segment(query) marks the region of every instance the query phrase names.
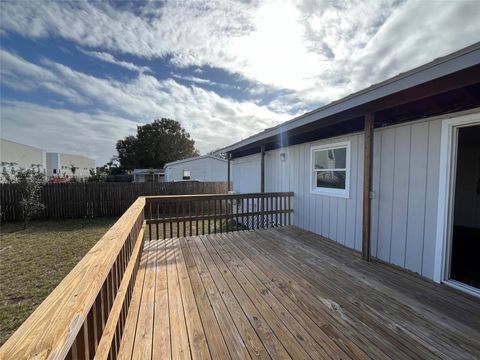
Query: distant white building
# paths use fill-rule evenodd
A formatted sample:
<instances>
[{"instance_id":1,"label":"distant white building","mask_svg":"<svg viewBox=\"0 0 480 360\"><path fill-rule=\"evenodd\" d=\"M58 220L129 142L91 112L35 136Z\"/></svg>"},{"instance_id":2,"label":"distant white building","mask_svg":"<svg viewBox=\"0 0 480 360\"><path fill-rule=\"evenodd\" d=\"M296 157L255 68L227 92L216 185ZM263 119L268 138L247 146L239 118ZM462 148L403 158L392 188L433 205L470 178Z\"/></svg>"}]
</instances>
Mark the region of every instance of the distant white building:
<instances>
[{"instance_id":1,"label":"distant white building","mask_svg":"<svg viewBox=\"0 0 480 360\"><path fill-rule=\"evenodd\" d=\"M26 145L0 138L0 150L1 172L5 172L9 173L13 170L24 169L37 169L41 172L46 173L46 151L32 146Z\"/></svg>"},{"instance_id":2,"label":"distant white building","mask_svg":"<svg viewBox=\"0 0 480 360\"><path fill-rule=\"evenodd\" d=\"M52 153L48 152L46 155L47 171L48 178L57 176L62 177L70 177L74 176L79 179L84 179L90 177L90 170L95 170L95 160L81 155L58 153ZM75 172L74 174L71 167L75 167Z\"/></svg>"},{"instance_id":3,"label":"distant white building","mask_svg":"<svg viewBox=\"0 0 480 360\"><path fill-rule=\"evenodd\" d=\"M164 182L165 174L165 173L164 169L134 169L132 174L133 174L134 179L133 181L137 183L152 182Z\"/></svg>"},{"instance_id":4,"label":"distant white building","mask_svg":"<svg viewBox=\"0 0 480 360\"><path fill-rule=\"evenodd\" d=\"M165 170L165 181L171 182L176 181L227 181L227 172L228 164L227 160L211 155L204 155L202 156L194 157L173 162L167 163L164 168Z\"/></svg>"}]
</instances>

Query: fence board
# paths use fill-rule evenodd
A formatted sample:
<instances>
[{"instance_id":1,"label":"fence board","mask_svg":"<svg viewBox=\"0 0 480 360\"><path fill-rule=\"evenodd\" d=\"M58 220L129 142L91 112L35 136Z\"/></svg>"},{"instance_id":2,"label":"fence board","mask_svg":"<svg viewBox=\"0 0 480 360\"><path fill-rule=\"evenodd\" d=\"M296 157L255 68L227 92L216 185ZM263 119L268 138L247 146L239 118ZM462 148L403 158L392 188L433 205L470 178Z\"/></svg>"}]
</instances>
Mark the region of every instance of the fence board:
<instances>
[{"instance_id":1,"label":"fence board","mask_svg":"<svg viewBox=\"0 0 480 360\"><path fill-rule=\"evenodd\" d=\"M41 191L41 201L46 207L37 217L42 218L89 218L107 216L121 216L139 196L174 195L207 194L224 194L228 192L227 182L166 182L164 183L84 183L46 184ZM22 219L20 204L20 195L16 184L0 184L0 209L2 221L18 221Z\"/></svg>"}]
</instances>

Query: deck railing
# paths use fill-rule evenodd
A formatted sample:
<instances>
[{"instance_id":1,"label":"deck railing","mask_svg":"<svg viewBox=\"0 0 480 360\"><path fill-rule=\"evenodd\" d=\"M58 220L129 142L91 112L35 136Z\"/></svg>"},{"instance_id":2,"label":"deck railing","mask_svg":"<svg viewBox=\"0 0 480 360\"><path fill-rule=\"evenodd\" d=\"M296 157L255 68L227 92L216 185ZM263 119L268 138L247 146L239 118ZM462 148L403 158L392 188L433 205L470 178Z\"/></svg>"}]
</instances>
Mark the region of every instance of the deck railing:
<instances>
[{"instance_id":1,"label":"deck railing","mask_svg":"<svg viewBox=\"0 0 480 360\"><path fill-rule=\"evenodd\" d=\"M287 225L291 223L293 193L257 193L251 194L164 196L139 197L130 207L34 312L7 341L0 350L0 359L113 359L117 357L131 300L144 240L205 234L219 232L262 228Z\"/></svg>"},{"instance_id":2,"label":"deck railing","mask_svg":"<svg viewBox=\"0 0 480 360\"><path fill-rule=\"evenodd\" d=\"M292 204L293 192L277 192L271 193L232 194L210 195L157 196L146 197L145 215L148 239L153 239L191 236L225 232L282 226L291 224Z\"/></svg>"}]
</instances>

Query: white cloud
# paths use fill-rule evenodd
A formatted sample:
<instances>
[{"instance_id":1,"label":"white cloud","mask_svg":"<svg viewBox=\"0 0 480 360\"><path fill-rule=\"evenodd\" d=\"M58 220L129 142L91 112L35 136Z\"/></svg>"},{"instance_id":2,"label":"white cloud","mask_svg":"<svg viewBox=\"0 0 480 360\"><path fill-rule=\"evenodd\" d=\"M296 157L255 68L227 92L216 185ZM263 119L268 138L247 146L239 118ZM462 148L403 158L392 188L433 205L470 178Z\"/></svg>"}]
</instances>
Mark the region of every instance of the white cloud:
<instances>
[{"instance_id":1,"label":"white cloud","mask_svg":"<svg viewBox=\"0 0 480 360\"><path fill-rule=\"evenodd\" d=\"M61 37L74 42L79 46L99 50L89 52L92 56L140 72L136 78L122 82L112 79L99 78L73 70L61 64L45 61L39 66L28 62L14 54L2 52L2 83L22 91L40 89L55 92L70 102L97 104L106 112L137 121L148 121L156 117L172 117L180 120L198 142L200 149L206 151L239 139L294 115L301 110L309 110L478 41L480 29L478 0L442 1L359 0L353 1L305 0L300 1L272 0L249 2L216 0L208 1L181 2L173 1L126 5L117 8L108 3L44 1L40 7L34 2L2 2L1 29L34 38ZM202 73L201 66L217 67L248 79L255 87L245 89L246 93L261 98L267 94L281 94L264 106L225 98L194 85L215 81ZM173 80L159 80L135 64L120 61L110 53L132 55L152 60L169 55L173 65L182 67L193 66L202 77L189 77L194 86L185 87Z\"/></svg>"},{"instance_id":2,"label":"white cloud","mask_svg":"<svg viewBox=\"0 0 480 360\"><path fill-rule=\"evenodd\" d=\"M437 2L433 1L406 1L391 0L325 1L305 0L301 1L271 0L250 3L217 0L213 1L175 2L135 4L135 12L129 6L117 8L105 3L69 2L46 2L39 6L30 2L3 2L2 27L32 37L60 36L84 46L101 48L151 59L169 55L176 66L214 66L238 73L253 81L280 88L310 93L306 101L316 97L318 102L333 99L347 91L357 90L370 84L476 41L480 30L478 19L478 1ZM97 52L106 61L119 62L102 52Z\"/></svg>"},{"instance_id":3,"label":"white cloud","mask_svg":"<svg viewBox=\"0 0 480 360\"><path fill-rule=\"evenodd\" d=\"M92 125L98 120L115 127L113 119L119 117L119 129L127 129L123 124L128 120L128 124L149 122L156 118L167 117L179 120L196 141L198 148L204 153L238 140L251 134L288 119L288 115L275 113L266 107L247 102L240 102L194 86L183 86L172 79L160 80L150 75L140 73L132 80L123 82L107 78L98 78L72 69L64 65L47 60L42 60L42 66L33 64L17 56L4 51L4 58L14 57L15 61L6 63L5 71L18 75L14 80L17 85L30 82L39 83L46 78L53 87L43 85L41 89L57 92L54 86L62 84L61 88L66 101L72 102L70 98L76 95L94 105L91 109L104 109L93 111L91 115L83 112L79 113L64 109L49 109L43 107L40 113L47 117L51 114L58 114L52 117L58 122L58 133L65 142L81 143L87 147L99 146L98 157L105 160L115 153L113 142L124 136L110 137L117 133L113 131L106 132L110 141L108 147L91 134L92 128L98 131L98 126ZM36 105L24 103L7 106L2 118L6 115L10 125L16 124L18 133L22 133L20 121L14 122L14 112L31 115ZM37 115L30 118L26 115L20 117L25 125L32 128L25 136L33 134L35 129L42 132L43 123ZM64 126L72 127L71 118L75 119L78 117L83 120L71 130L65 131ZM48 147L49 136L42 147ZM62 116L70 117L61 120Z\"/></svg>"},{"instance_id":4,"label":"white cloud","mask_svg":"<svg viewBox=\"0 0 480 360\"><path fill-rule=\"evenodd\" d=\"M62 81L50 70L27 61L17 55L4 50L0 49L0 83L20 91L29 91L41 89L49 91L66 98L71 102L77 104L87 104L87 101L78 93L75 90L64 87Z\"/></svg>"},{"instance_id":5,"label":"white cloud","mask_svg":"<svg viewBox=\"0 0 480 360\"><path fill-rule=\"evenodd\" d=\"M1 106L0 113L2 119L1 136L11 140L42 148L48 151L74 153L82 154L96 159L98 165L103 165L114 153L116 140L135 132L137 123L120 117L105 113L90 114L63 109L57 109L25 102L15 101L3 101Z\"/></svg>"},{"instance_id":6,"label":"white cloud","mask_svg":"<svg viewBox=\"0 0 480 360\"><path fill-rule=\"evenodd\" d=\"M92 51L80 50L85 54L103 61L106 62L120 66L129 70L141 72L151 72L151 68L144 66L138 66L130 62L122 61L121 61L117 59L112 55L106 52Z\"/></svg>"}]
</instances>

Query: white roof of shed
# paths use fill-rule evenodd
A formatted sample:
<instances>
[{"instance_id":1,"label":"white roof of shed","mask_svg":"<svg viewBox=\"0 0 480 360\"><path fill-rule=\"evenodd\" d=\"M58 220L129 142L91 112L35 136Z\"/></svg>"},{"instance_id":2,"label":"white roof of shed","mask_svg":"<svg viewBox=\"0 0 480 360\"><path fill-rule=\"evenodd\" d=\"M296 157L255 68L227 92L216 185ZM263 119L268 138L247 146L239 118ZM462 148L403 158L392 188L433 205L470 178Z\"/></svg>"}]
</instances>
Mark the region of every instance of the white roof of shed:
<instances>
[{"instance_id":1,"label":"white roof of shed","mask_svg":"<svg viewBox=\"0 0 480 360\"><path fill-rule=\"evenodd\" d=\"M165 164L164 168L166 169L169 166L175 165L188 162L195 161L202 159L209 158L223 162L227 162L228 161L224 159L217 156L209 155L201 155L203 156L198 156L185 159L179 160Z\"/></svg>"}]
</instances>

